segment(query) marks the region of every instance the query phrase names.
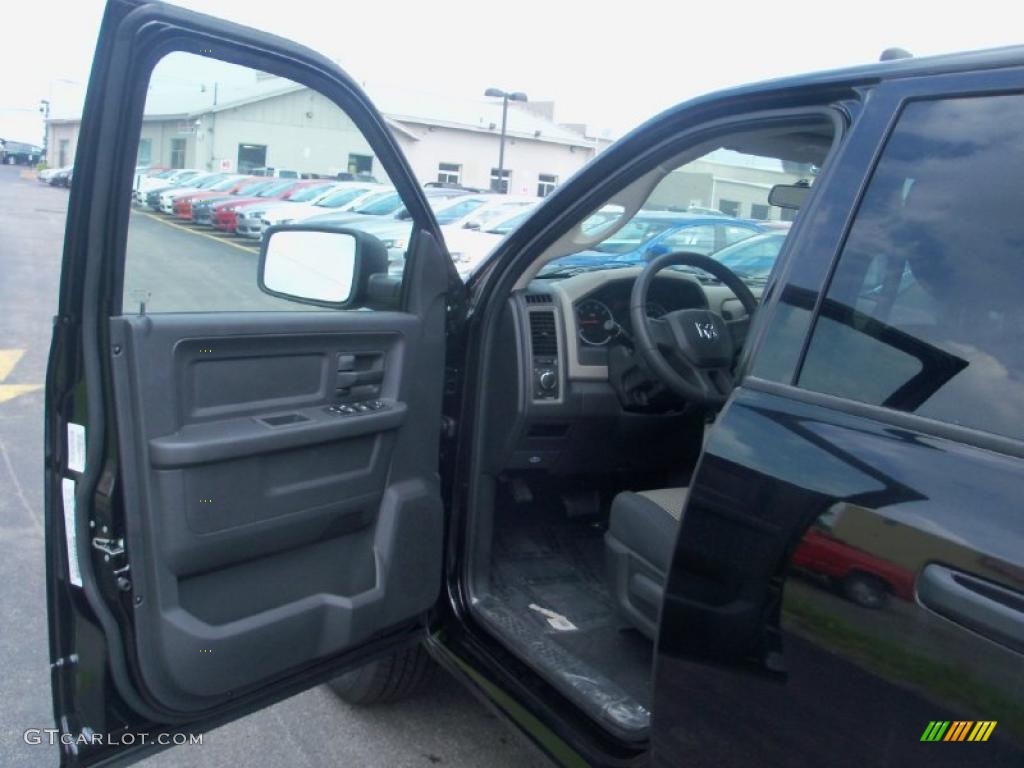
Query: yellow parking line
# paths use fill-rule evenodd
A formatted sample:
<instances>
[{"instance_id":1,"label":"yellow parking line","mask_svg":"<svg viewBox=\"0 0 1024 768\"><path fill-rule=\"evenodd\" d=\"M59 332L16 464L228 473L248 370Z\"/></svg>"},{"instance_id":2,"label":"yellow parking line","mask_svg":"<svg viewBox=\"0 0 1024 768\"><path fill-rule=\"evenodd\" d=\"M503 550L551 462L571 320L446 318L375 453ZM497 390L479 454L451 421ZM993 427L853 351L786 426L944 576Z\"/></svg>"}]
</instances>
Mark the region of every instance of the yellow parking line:
<instances>
[{"instance_id":1,"label":"yellow parking line","mask_svg":"<svg viewBox=\"0 0 1024 768\"><path fill-rule=\"evenodd\" d=\"M254 253L253 247L240 244L208 233L197 231L189 227L184 226L147 212L142 211L136 212L161 223L195 235L207 238L216 242L229 245L250 254Z\"/></svg>"},{"instance_id":2,"label":"yellow parking line","mask_svg":"<svg viewBox=\"0 0 1024 768\"><path fill-rule=\"evenodd\" d=\"M24 354L25 349L0 349L0 382L4 381L13 370Z\"/></svg>"},{"instance_id":3,"label":"yellow parking line","mask_svg":"<svg viewBox=\"0 0 1024 768\"><path fill-rule=\"evenodd\" d=\"M0 403L10 400L21 395L41 389L42 385L24 384L2 384L24 355L25 349L0 349Z\"/></svg>"}]
</instances>

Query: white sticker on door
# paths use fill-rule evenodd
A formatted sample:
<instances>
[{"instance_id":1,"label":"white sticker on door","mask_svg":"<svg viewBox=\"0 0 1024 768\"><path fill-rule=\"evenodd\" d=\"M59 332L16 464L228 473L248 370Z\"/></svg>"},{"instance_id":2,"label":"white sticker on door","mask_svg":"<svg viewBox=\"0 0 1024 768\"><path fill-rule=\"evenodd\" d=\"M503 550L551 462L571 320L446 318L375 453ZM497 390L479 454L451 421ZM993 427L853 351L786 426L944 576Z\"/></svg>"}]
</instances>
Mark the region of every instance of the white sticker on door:
<instances>
[{"instance_id":1,"label":"white sticker on door","mask_svg":"<svg viewBox=\"0 0 1024 768\"><path fill-rule=\"evenodd\" d=\"M75 546L76 517L75 494L75 480L65 477L62 481L62 493L64 513L64 522L68 561L68 575L72 584L78 587L82 587L82 581L77 550Z\"/></svg>"},{"instance_id":2,"label":"white sticker on door","mask_svg":"<svg viewBox=\"0 0 1024 768\"><path fill-rule=\"evenodd\" d=\"M80 473L84 472L86 457L86 442L85 427L80 424L69 422L67 425L67 447L68 455L67 462L69 471Z\"/></svg>"}]
</instances>

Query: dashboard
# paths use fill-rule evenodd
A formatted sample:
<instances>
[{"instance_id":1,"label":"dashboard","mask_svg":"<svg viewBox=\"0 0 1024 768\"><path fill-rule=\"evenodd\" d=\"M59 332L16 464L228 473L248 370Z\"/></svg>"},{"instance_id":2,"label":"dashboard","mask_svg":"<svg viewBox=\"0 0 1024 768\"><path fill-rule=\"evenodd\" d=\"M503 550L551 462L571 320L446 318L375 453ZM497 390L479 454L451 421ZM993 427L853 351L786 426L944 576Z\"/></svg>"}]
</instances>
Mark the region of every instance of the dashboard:
<instances>
[{"instance_id":1,"label":"dashboard","mask_svg":"<svg viewBox=\"0 0 1024 768\"><path fill-rule=\"evenodd\" d=\"M633 335L630 301L635 278L612 279L573 302L573 312L575 323L575 339L577 355L582 364L602 365L607 363L607 346L616 339L631 339ZM707 307L707 300L699 284L694 281L657 277L650 287L646 309L648 317L657 318L675 310Z\"/></svg>"},{"instance_id":2,"label":"dashboard","mask_svg":"<svg viewBox=\"0 0 1024 768\"><path fill-rule=\"evenodd\" d=\"M680 435L700 434L690 412L647 414L625 410L609 378L609 351L616 349L618 337L629 338L633 332L629 309L631 292L640 267L578 273L561 279L535 279L511 295L492 354L491 379L496 387L491 415L495 438L487 445L488 465L496 473L515 469L560 474L603 473L630 467L651 471L677 458ZM687 308L710 308L728 320L743 317L742 307L729 289L718 283L699 281L693 273L666 270L656 276L650 287L648 312L652 317ZM510 382L516 383L511 397Z\"/></svg>"}]
</instances>

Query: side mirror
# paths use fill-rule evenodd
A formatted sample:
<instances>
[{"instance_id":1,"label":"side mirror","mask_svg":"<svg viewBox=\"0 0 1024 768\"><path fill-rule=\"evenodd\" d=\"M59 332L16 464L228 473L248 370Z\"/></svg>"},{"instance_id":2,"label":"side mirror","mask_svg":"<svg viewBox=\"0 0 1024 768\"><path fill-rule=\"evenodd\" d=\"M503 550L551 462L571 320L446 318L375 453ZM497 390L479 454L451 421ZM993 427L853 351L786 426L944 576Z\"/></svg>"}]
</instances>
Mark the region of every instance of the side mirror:
<instances>
[{"instance_id":1,"label":"side mirror","mask_svg":"<svg viewBox=\"0 0 1024 768\"><path fill-rule=\"evenodd\" d=\"M773 186L768 195L768 201L771 205L792 210L799 210L805 202L811 191L811 187L805 183L796 183L798 184L788 185L780 184Z\"/></svg>"},{"instance_id":2,"label":"side mirror","mask_svg":"<svg viewBox=\"0 0 1024 768\"><path fill-rule=\"evenodd\" d=\"M360 231L309 225L278 225L266 229L262 243L258 271L258 285L261 291L273 296L310 305L341 309L359 305L364 296L371 274L387 273L387 250L379 239Z\"/></svg>"},{"instance_id":3,"label":"side mirror","mask_svg":"<svg viewBox=\"0 0 1024 768\"><path fill-rule=\"evenodd\" d=\"M651 246L647 249L645 255L648 261L670 252L669 246L659 243Z\"/></svg>"},{"instance_id":4,"label":"side mirror","mask_svg":"<svg viewBox=\"0 0 1024 768\"><path fill-rule=\"evenodd\" d=\"M464 226L465 229L474 230L481 230L481 222L474 220L470 220L465 223Z\"/></svg>"}]
</instances>

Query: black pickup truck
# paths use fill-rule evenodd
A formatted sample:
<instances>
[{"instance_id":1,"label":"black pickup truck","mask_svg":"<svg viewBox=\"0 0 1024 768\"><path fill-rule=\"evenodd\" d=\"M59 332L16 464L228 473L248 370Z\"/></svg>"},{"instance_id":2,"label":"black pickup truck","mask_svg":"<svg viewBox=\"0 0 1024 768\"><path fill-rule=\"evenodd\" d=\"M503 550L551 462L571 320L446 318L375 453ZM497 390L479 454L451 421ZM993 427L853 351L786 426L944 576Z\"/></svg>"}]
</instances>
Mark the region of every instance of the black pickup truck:
<instances>
[{"instance_id":1,"label":"black pickup truck","mask_svg":"<svg viewBox=\"0 0 1024 768\"><path fill-rule=\"evenodd\" d=\"M52 692L62 766L126 763L325 681L350 703L369 706L411 692L435 662L459 679L555 762L568 766L1018 767L1024 765L1024 244L1024 48L876 64L741 87L683 103L635 129L555 189L463 283L449 257L435 215L386 121L355 82L328 59L288 40L159 3L111 0L103 21L79 140L46 392L46 527ZM209 67L236 66L295 80L295 147L311 147L315 118L368 145L405 203L411 228L403 274L388 274L388 248L353 218L337 226L300 223L267 229L259 256L207 258L208 240L131 238L130 191L150 75L168 59ZM641 266L615 257L655 234L640 210L684 211L693 205L760 219L768 229L737 256L749 234L725 215L680 231L668 250ZM147 301L133 300L142 274Z\"/></svg>"}]
</instances>

